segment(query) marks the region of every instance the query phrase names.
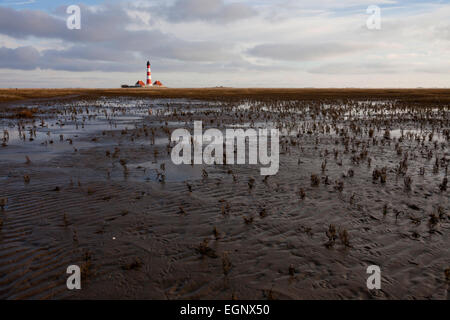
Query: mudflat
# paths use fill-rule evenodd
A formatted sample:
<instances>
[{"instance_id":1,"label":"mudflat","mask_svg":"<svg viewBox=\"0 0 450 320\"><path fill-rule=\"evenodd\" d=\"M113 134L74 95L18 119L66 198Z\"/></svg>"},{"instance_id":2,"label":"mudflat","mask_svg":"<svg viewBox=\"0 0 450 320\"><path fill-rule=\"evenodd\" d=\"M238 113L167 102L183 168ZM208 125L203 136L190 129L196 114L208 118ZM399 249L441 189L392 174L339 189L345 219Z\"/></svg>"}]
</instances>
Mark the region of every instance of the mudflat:
<instances>
[{"instance_id":1,"label":"mudflat","mask_svg":"<svg viewBox=\"0 0 450 320\"><path fill-rule=\"evenodd\" d=\"M234 89L230 88L186 89L0 89L0 253L0 299L135 299L448 299L450 279L450 235L448 170L450 127L450 89ZM277 128L280 132L280 166L276 176L261 177L259 165L173 165L170 154L174 144L169 140L174 129L185 128L191 132L196 120L201 120L205 128ZM66 286L68 265L79 265L82 272L82 290L70 291ZM368 290L366 269L370 264L381 267L382 285L381 290Z\"/></svg>"}]
</instances>

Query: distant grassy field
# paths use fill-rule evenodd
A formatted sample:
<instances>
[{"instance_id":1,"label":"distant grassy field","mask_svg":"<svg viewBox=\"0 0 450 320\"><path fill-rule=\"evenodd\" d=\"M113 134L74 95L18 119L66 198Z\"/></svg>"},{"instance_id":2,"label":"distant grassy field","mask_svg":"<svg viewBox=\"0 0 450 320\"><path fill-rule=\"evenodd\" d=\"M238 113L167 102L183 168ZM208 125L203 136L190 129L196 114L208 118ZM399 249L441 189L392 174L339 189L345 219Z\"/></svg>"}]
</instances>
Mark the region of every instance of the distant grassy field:
<instances>
[{"instance_id":1,"label":"distant grassy field","mask_svg":"<svg viewBox=\"0 0 450 320\"><path fill-rule=\"evenodd\" d=\"M230 100L250 98L255 99L280 99L305 100L328 99L396 99L413 102L436 103L445 103L450 102L450 89L326 89L296 89L274 88L170 88L138 89L121 89L116 89L0 89L0 102L9 102L34 99L43 99L73 96L89 98L90 97L94 98L100 96L126 96L143 97L166 98L184 98L214 100Z\"/></svg>"}]
</instances>

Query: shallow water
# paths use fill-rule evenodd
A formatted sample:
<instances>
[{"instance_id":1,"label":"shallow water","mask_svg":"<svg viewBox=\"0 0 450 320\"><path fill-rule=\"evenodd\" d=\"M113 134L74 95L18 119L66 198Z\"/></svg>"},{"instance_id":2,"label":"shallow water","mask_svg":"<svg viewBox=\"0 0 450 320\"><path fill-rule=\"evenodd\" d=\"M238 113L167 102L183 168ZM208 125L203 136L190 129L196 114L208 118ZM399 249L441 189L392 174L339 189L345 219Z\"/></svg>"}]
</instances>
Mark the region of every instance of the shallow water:
<instances>
[{"instance_id":1,"label":"shallow water","mask_svg":"<svg viewBox=\"0 0 450 320\"><path fill-rule=\"evenodd\" d=\"M7 129L10 137L5 147L0 147L0 198L7 197L7 203L0 215L0 298L19 299L67 298L74 299L108 298L175 299L264 299L269 297L283 299L448 299L449 291L444 271L450 266L449 241L449 190L439 190L449 162L448 132L450 115L448 106L423 107L398 105L393 102L358 101L347 104L251 101L214 103L176 99L101 98L97 100L52 101L27 105L39 109L35 121L4 118L11 114L0 114L0 129ZM202 120L204 129L278 127L280 131L280 172L264 180L257 165L174 165L170 159L170 131L185 126L191 133L194 120ZM83 268L83 291L73 292L66 289L66 267L75 263ZM372 264L380 265L382 272L382 290L375 292L366 288L366 267ZM349 232L349 245L338 236L331 245L327 235L330 226ZM205 238L216 257L200 254L199 247ZM373 178L373 171L386 167L387 182ZM232 262L231 270L226 275L222 267L225 255ZM26 140L19 139L18 121L25 126ZM407 158L406 174L399 173L399 164ZM29 142L29 129L36 125L36 135ZM317 187L310 182L313 173L320 179ZM410 191L405 186L405 176L412 178ZM391 138L383 138L387 128ZM435 132L430 142L429 132ZM32 163L25 163L26 155Z\"/></svg>"}]
</instances>

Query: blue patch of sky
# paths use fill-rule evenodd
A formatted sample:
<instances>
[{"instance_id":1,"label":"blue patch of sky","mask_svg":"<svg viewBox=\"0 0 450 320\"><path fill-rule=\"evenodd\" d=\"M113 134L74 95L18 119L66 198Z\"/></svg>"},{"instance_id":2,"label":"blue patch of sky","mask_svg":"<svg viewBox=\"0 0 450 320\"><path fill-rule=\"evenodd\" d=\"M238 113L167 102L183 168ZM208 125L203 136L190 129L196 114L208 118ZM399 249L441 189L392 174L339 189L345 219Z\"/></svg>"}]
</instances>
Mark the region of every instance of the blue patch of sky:
<instances>
[{"instance_id":1,"label":"blue patch of sky","mask_svg":"<svg viewBox=\"0 0 450 320\"><path fill-rule=\"evenodd\" d=\"M57 7L61 6L78 4L93 5L97 5L105 1L97 0L85 0L81 1L73 0L56 0L58 1L52 0L0 0L0 5L10 7L17 9L32 9L36 10L37 9L47 11L51 11Z\"/></svg>"},{"instance_id":2,"label":"blue patch of sky","mask_svg":"<svg viewBox=\"0 0 450 320\"><path fill-rule=\"evenodd\" d=\"M75 4L98 5L104 2L130 2L132 1L120 0L82 0L84 1L71 0L0 0L0 5L5 6L12 7L16 9L38 9L46 11L51 11L57 7ZM378 5L383 9L393 9L388 11L390 12L394 10L402 10L407 12L421 10L425 7L433 5L445 4L449 4L450 0L392 0L391 3L380 3L376 0L372 0L374 5ZM334 15L341 16L359 13L364 13L368 6L367 1L362 5L352 4L346 5L344 1L337 1L335 6L334 4L327 2L326 4L319 1L316 6L313 2L309 2L305 5L310 9L322 9L334 14ZM271 0L258 0L238 1L224 0L225 3L241 2L256 7L260 6L281 5L286 2L286 0L275 1ZM299 7L306 7L301 2L297 2ZM154 3L158 3L158 1L148 1ZM287 1L291 6L293 2ZM174 1L165 1L169 3Z\"/></svg>"},{"instance_id":3,"label":"blue patch of sky","mask_svg":"<svg viewBox=\"0 0 450 320\"><path fill-rule=\"evenodd\" d=\"M360 5L356 4L349 5L345 5L345 1L339 2L336 6L331 5L320 7L333 16L345 16L357 14L366 14L366 11L370 4L379 6L384 16L393 16L417 13L422 13L432 9L434 6L450 4L450 0L426 0L428 1L420 0L394 0L383 3L383 1L377 2L377 0L373 0L373 3L365 3Z\"/></svg>"}]
</instances>

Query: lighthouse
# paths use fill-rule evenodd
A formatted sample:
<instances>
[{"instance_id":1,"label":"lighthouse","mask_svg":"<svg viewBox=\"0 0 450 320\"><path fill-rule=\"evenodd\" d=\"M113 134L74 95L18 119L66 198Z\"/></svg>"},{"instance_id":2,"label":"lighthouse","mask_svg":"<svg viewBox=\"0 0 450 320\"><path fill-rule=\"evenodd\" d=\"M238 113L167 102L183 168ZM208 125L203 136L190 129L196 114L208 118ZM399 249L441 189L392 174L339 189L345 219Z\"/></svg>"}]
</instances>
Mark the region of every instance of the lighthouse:
<instances>
[{"instance_id":1,"label":"lighthouse","mask_svg":"<svg viewBox=\"0 0 450 320\"><path fill-rule=\"evenodd\" d=\"M151 66L149 61L147 61L147 74L146 83L142 82L144 81L139 80L133 85L127 85L125 84L120 86L123 88L146 88L150 87L155 88L159 88L166 87L160 82L162 81L158 81L158 80L153 83L152 84L151 73Z\"/></svg>"},{"instance_id":2,"label":"lighthouse","mask_svg":"<svg viewBox=\"0 0 450 320\"><path fill-rule=\"evenodd\" d=\"M152 86L151 73L151 68L150 63L151 62L147 61L147 80L146 85L147 87Z\"/></svg>"}]
</instances>

